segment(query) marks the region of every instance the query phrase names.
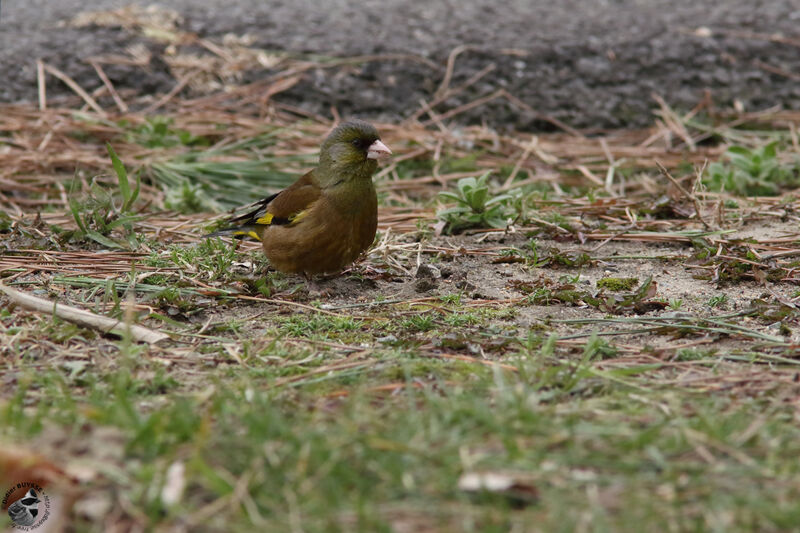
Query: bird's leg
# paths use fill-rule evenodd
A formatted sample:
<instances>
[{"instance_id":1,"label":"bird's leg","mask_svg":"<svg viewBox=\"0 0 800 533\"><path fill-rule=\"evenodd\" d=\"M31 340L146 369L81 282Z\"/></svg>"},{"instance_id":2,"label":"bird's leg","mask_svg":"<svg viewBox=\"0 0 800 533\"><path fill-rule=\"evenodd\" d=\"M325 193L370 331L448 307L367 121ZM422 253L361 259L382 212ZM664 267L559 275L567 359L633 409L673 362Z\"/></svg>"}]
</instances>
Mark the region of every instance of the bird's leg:
<instances>
[{"instance_id":1,"label":"bird's leg","mask_svg":"<svg viewBox=\"0 0 800 533\"><path fill-rule=\"evenodd\" d=\"M338 271L340 272L324 274L320 274L318 278L321 281L327 281L335 279L339 277L343 274L347 272L348 271Z\"/></svg>"},{"instance_id":2,"label":"bird's leg","mask_svg":"<svg viewBox=\"0 0 800 533\"><path fill-rule=\"evenodd\" d=\"M306 288L309 298L314 299L318 299L322 297L330 297L330 292L329 288L323 287L315 280L313 275L303 271L303 276L306 281ZM319 279L319 281L326 281L333 278L324 276Z\"/></svg>"}]
</instances>

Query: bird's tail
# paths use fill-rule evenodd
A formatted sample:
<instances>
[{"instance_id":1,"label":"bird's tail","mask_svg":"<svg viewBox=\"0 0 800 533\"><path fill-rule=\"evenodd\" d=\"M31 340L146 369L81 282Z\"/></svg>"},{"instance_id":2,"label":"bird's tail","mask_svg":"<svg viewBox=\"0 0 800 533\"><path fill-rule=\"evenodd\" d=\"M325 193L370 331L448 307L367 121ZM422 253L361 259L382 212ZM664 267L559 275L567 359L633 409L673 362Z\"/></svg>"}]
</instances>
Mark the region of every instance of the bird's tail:
<instances>
[{"instance_id":1,"label":"bird's tail","mask_svg":"<svg viewBox=\"0 0 800 533\"><path fill-rule=\"evenodd\" d=\"M203 238L207 238L224 236L242 239L249 237L259 241L261 240L256 230L255 226L247 225L234 227L224 228L203 236Z\"/></svg>"},{"instance_id":2,"label":"bird's tail","mask_svg":"<svg viewBox=\"0 0 800 533\"><path fill-rule=\"evenodd\" d=\"M259 241L261 240L257 231L257 225L267 225L273 223L273 216L266 213L267 205L279 194L277 193L252 204L248 207L258 206L254 209L241 215L229 219L228 223L239 225L228 227L203 236L206 238L221 236L225 236L237 238L252 238ZM288 223L281 218L279 222L276 218L275 223Z\"/></svg>"}]
</instances>

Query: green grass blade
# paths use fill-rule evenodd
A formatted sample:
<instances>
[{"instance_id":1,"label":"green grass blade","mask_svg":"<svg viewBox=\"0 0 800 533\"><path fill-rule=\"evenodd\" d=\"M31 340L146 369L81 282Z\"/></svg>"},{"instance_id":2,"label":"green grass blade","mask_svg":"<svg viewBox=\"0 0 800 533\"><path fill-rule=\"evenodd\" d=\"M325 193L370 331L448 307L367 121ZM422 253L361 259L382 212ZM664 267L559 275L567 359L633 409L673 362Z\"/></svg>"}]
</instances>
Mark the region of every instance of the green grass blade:
<instances>
[{"instance_id":1,"label":"green grass blade","mask_svg":"<svg viewBox=\"0 0 800 533\"><path fill-rule=\"evenodd\" d=\"M107 151L111 159L114 170L117 176L120 190L123 200L123 211L127 210L130 205L135 198L132 194L128 178L127 172L123 164L113 149L110 143L106 142ZM138 195L138 182L137 184L136 194Z\"/></svg>"},{"instance_id":2,"label":"green grass blade","mask_svg":"<svg viewBox=\"0 0 800 533\"><path fill-rule=\"evenodd\" d=\"M116 249L125 249L125 247L119 243L103 235L96 231L92 230L85 230L86 237L100 244L109 248Z\"/></svg>"},{"instance_id":3,"label":"green grass blade","mask_svg":"<svg viewBox=\"0 0 800 533\"><path fill-rule=\"evenodd\" d=\"M69 199L69 205L70 211L77 225L81 232L86 233L87 229L80 215L78 203L74 199Z\"/></svg>"}]
</instances>

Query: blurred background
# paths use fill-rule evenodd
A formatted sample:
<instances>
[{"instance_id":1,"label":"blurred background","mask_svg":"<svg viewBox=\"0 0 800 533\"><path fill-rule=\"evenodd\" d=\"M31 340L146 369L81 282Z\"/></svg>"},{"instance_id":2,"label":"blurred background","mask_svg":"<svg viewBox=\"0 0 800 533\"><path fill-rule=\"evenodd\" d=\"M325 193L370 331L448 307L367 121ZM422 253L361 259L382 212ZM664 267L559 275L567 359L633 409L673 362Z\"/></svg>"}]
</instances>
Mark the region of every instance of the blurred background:
<instances>
[{"instance_id":1,"label":"blurred background","mask_svg":"<svg viewBox=\"0 0 800 533\"><path fill-rule=\"evenodd\" d=\"M475 0L428 2L342 1L173 0L156 6L130 0L58 1L4 2L0 30L0 102L37 99L37 58L65 74L82 88L113 104L94 65L98 65L122 97L145 94L199 96L230 86L269 80L282 82L269 85L274 101L331 119L334 113L390 122L419 116L428 103L437 113L466 124L486 124L494 128L539 131L563 129L562 124L586 130L649 126L658 94L668 105L686 111L701 103L752 111L768 108L800 109L800 5L794 0L747 1L743 0L595 0L482 2ZM65 83L47 83L47 99L76 94Z\"/></svg>"}]
</instances>

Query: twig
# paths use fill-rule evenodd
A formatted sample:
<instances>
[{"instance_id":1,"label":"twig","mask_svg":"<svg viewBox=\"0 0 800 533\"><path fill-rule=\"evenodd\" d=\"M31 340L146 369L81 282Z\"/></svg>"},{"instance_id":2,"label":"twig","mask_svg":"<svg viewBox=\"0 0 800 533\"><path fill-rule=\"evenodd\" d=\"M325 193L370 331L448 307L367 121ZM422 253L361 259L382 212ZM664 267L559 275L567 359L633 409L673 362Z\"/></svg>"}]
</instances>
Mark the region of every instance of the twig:
<instances>
[{"instance_id":1,"label":"twig","mask_svg":"<svg viewBox=\"0 0 800 533\"><path fill-rule=\"evenodd\" d=\"M94 61L89 61L106 87L111 95L120 111L126 113L130 110L127 105L117 92L110 80L105 73L100 64Z\"/></svg>"},{"instance_id":2,"label":"twig","mask_svg":"<svg viewBox=\"0 0 800 533\"><path fill-rule=\"evenodd\" d=\"M99 114L105 116L106 112L103 109L92 97L71 78L66 74L57 68L45 63L41 63L43 69L62 81L80 97L84 100L85 103Z\"/></svg>"},{"instance_id":3,"label":"twig","mask_svg":"<svg viewBox=\"0 0 800 533\"><path fill-rule=\"evenodd\" d=\"M597 185L601 186L605 185L604 184L603 180L590 171L585 165L577 165L576 168L578 171L590 181Z\"/></svg>"},{"instance_id":4,"label":"twig","mask_svg":"<svg viewBox=\"0 0 800 533\"><path fill-rule=\"evenodd\" d=\"M714 33L718 33L726 36L749 40L761 40L793 46L800 47L800 39L785 37L779 34L766 34L746 31L728 30L718 30L714 30Z\"/></svg>"},{"instance_id":5,"label":"twig","mask_svg":"<svg viewBox=\"0 0 800 533\"><path fill-rule=\"evenodd\" d=\"M706 229L711 229L710 225L703 219L699 201L696 195L686 190L669 172L661 162L657 160L656 163L663 174L677 187L679 191L687 197L694 205L697 217Z\"/></svg>"},{"instance_id":6,"label":"twig","mask_svg":"<svg viewBox=\"0 0 800 533\"><path fill-rule=\"evenodd\" d=\"M434 99L428 104L432 109L444 101L460 93L474 84L490 72L494 70L497 66L493 63L490 63L472 76L465 82L459 86L454 88L448 88L443 94L434 97ZM406 119L406 122L412 122L418 120L422 115L426 113L427 109L423 107L414 112L410 117Z\"/></svg>"},{"instance_id":7,"label":"twig","mask_svg":"<svg viewBox=\"0 0 800 533\"><path fill-rule=\"evenodd\" d=\"M449 55L447 61L445 74L439 86L434 95L434 98L441 98L448 90L454 69L454 65L456 57L463 52L469 49L470 47L466 45L459 45L452 50Z\"/></svg>"},{"instance_id":8,"label":"twig","mask_svg":"<svg viewBox=\"0 0 800 533\"><path fill-rule=\"evenodd\" d=\"M4 293L13 302L28 309L43 313L50 313L64 320L75 323L81 326L93 328L105 333L112 333L122 336L129 330L132 340L153 344L170 337L166 334L140 326L123 322L115 319L99 315L77 308L34 296L25 292L19 291L0 284L0 292Z\"/></svg>"},{"instance_id":9,"label":"twig","mask_svg":"<svg viewBox=\"0 0 800 533\"><path fill-rule=\"evenodd\" d=\"M448 136L452 136L451 133L443 123L440 117L424 99L420 99L421 109L425 111L429 115L430 119L427 123L434 123L440 130L444 134Z\"/></svg>"},{"instance_id":10,"label":"twig","mask_svg":"<svg viewBox=\"0 0 800 533\"><path fill-rule=\"evenodd\" d=\"M694 152L696 149L696 143L687 130L683 120L671 109L663 98L658 93L653 93L651 97L659 104L661 117L668 128L679 137L684 140L690 151Z\"/></svg>"},{"instance_id":11,"label":"twig","mask_svg":"<svg viewBox=\"0 0 800 533\"><path fill-rule=\"evenodd\" d=\"M785 77L791 79L796 80L800 80L800 75L780 68L758 60L753 61L756 66L768 72Z\"/></svg>"},{"instance_id":12,"label":"twig","mask_svg":"<svg viewBox=\"0 0 800 533\"><path fill-rule=\"evenodd\" d=\"M457 107L439 115L439 120L445 120L474 108L485 104L506 94L504 89L500 89L473 101ZM432 119L423 123L427 125L434 122Z\"/></svg>"},{"instance_id":13,"label":"twig","mask_svg":"<svg viewBox=\"0 0 800 533\"><path fill-rule=\"evenodd\" d=\"M527 159L538 143L538 137L534 135L531 139L525 146L522 153L516 162L511 172L503 185L504 189L511 186L516 176Z\"/></svg>"},{"instance_id":14,"label":"twig","mask_svg":"<svg viewBox=\"0 0 800 533\"><path fill-rule=\"evenodd\" d=\"M46 101L46 81L44 69L44 65L41 59L37 59L36 63L37 67L37 79L38 91L39 109L42 111L46 110L47 106Z\"/></svg>"},{"instance_id":15,"label":"twig","mask_svg":"<svg viewBox=\"0 0 800 533\"><path fill-rule=\"evenodd\" d=\"M583 139L587 139L587 136L558 119L554 117L540 113L511 93L502 88L503 96L512 104L532 114L535 119L541 120L547 122L568 133L573 136Z\"/></svg>"},{"instance_id":16,"label":"twig","mask_svg":"<svg viewBox=\"0 0 800 533\"><path fill-rule=\"evenodd\" d=\"M185 75L172 89L158 100L143 110L143 114L151 113L163 106L167 103L184 88L199 71L195 70Z\"/></svg>"}]
</instances>

